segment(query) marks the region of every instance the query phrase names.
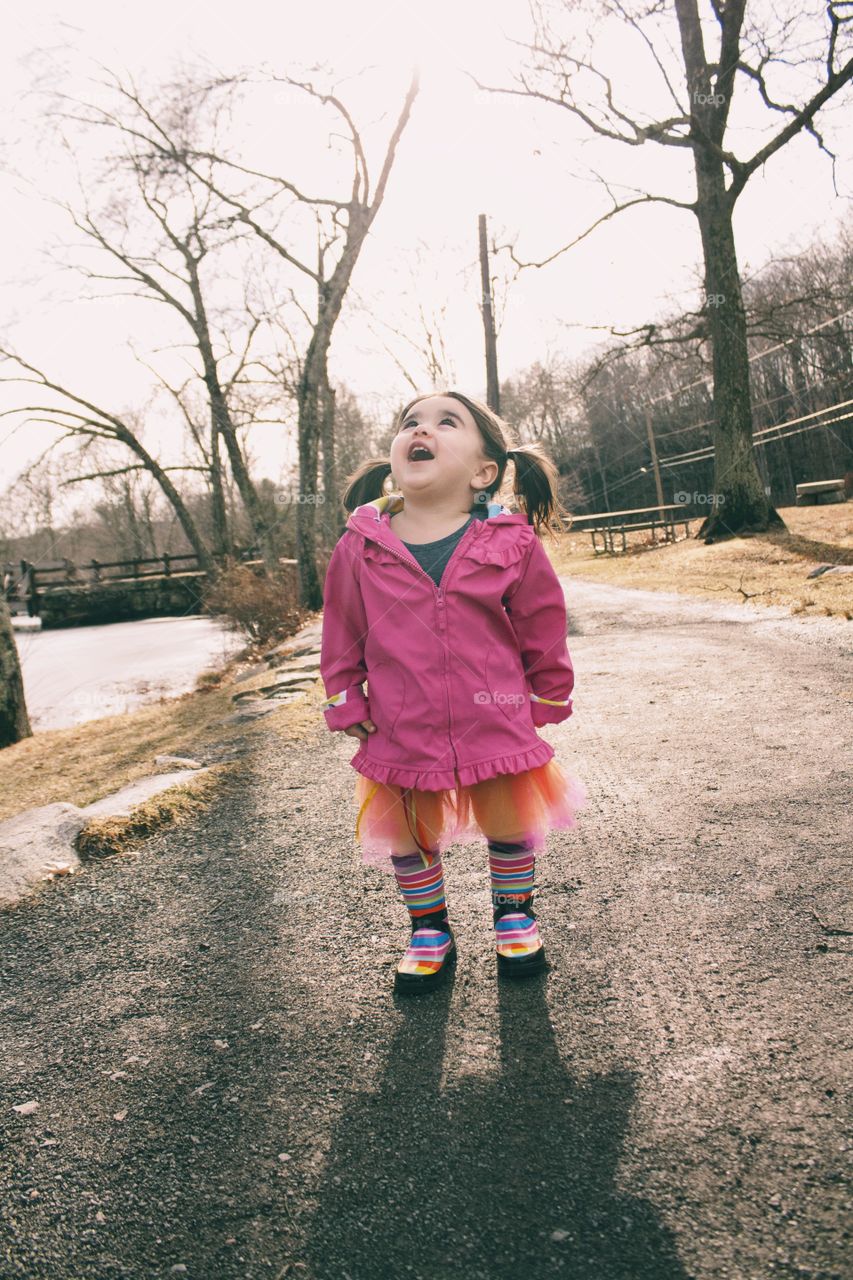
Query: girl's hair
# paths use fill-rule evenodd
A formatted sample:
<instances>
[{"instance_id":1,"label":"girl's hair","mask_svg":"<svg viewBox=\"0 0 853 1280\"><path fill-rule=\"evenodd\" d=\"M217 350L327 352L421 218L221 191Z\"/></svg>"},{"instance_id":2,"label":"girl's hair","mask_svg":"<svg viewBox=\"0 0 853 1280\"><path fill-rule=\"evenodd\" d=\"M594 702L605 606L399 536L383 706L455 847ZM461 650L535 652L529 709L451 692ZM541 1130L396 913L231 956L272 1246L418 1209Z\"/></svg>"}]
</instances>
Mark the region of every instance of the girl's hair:
<instances>
[{"instance_id":1,"label":"girl's hair","mask_svg":"<svg viewBox=\"0 0 853 1280\"><path fill-rule=\"evenodd\" d=\"M398 433L413 407L422 400L441 395L456 399L469 410L480 432L486 457L498 463L498 472L491 486L477 494L476 501L486 503L502 489L508 461L515 463L512 490L519 505L540 537L543 526L553 535L555 527L563 529L562 519L571 518L558 497L558 473L555 465L538 442L517 445L513 443L511 430L506 422L486 405L459 392L449 391L423 393L408 402L398 414L394 424L394 435ZM348 512L383 495L386 480L393 471L388 457L366 459L347 479L347 486L343 496L343 505Z\"/></svg>"}]
</instances>

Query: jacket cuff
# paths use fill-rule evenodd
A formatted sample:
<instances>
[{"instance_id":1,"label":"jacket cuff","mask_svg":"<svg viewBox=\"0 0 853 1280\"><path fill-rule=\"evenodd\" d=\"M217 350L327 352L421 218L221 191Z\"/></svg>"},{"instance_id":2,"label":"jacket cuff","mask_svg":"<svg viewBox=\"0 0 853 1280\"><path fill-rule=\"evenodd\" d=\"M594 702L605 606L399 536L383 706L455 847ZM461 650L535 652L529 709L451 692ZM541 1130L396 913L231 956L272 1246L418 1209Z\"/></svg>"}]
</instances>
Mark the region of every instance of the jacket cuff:
<instances>
[{"instance_id":1,"label":"jacket cuff","mask_svg":"<svg viewBox=\"0 0 853 1280\"><path fill-rule=\"evenodd\" d=\"M572 698L561 701L539 699L536 695L531 693L529 705L534 726L539 726L547 724L563 722L572 715Z\"/></svg>"},{"instance_id":2,"label":"jacket cuff","mask_svg":"<svg viewBox=\"0 0 853 1280\"><path fill-rule=\"evenodd\" d=\"M321 705L329 730L342 730L369 718L369 704L360 686L354 686L326 699Z\"/></svg>"}]
</instances>

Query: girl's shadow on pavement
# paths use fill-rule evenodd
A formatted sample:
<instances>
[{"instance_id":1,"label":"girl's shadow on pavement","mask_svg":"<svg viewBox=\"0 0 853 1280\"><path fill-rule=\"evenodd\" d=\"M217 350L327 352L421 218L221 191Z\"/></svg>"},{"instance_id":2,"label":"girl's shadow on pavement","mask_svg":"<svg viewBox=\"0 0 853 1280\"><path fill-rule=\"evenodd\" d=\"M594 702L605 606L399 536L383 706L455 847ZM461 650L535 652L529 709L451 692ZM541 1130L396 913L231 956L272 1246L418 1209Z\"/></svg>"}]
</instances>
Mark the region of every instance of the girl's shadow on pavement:
<instances>
[{"instance_id":1,"label":"girl's shadow on pavement","mask_svg":"<svg viewBox=\"0 0 853 1280\"><path fill-rule=\"evenodd\" d=\"M452 987L418 998L397 1000L401 1018L377 1092L360 1095L337 1126L303 1256L316 1280L378 1280L408 1276L421 1280L570 1276L588 1280L688 1280L669 1232L661 1226L650 1203L618 1189L614 1178L635 1093L635 1074L621 1070L578 1082L560 1059L545 1001L545 977L498 987L501 1067L440 1087Z\"/></svg>"}]
</instances>

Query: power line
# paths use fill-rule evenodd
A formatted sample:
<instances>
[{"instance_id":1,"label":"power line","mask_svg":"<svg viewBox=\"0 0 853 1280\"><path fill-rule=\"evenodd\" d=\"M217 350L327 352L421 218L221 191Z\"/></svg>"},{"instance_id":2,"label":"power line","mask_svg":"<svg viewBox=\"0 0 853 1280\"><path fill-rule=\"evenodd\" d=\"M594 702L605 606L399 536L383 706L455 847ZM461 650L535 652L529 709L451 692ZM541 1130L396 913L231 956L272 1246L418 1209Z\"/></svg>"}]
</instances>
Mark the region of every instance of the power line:
<instances>
[{"instance_id":1,"label":"power line","mask_svg":"<svg viewBox=\"0 0 853 1280\"><path fill-rule=\"evenodd\" d=\"M786 439L792 436L827 427L853 419L853 413L844 414L803 427L796 425L839 409L846 408L853 404L853 400L848 400L761 430L754 435L754 446L758 447ZM710 445L659 460L661 466L676 467L704 461L714 456L714 446ZM586 502L592 503L636 480L647 473L648 468L640 468L610 485L601 487L586 496ZM641 442L621 457L629 457L639 449L648 446ZM787 431L787 427L797 427L792 431Z\"/></svg>"},{"instance_id":2,"label":"power line","mask_svg":"<svg viewBox=\"0 0 853 1280\"><path fill-rule=\"evenodd\" d=\"M757 444L763 443L762 437L834 411L834 410L846 408L853 404L853 400L847 400L773 426L762 429L754 434L752 443ZM692 459L698 461L702 457L710 456L714 450L714 446L705 446L676 455L666 459L661 459L661 464L665 463L669 464ZM828 426L831 422L847 420L845 417L824 422L814 423L812 429Z\"/></svg>"},{"instance_id":3,"label":"power line","mask_svg":"<svg viewBox=\"0 0 853 1280\"><path fill-rule=\"evenodd\" d=\"M839 422L844 422L853 419L853 413L847 413L820 423L816 423L806 427L802 427L772 439L760 440L758 447L768 444L775 443L776 439L783 440L795 435L829 426ZM850 447L845 445L841 442L843 447L848 448ZM769 430L782 429L781 428L775 428Z\"/></svg>"},{"instance_id":4,"label":"power line","mask_svg":"<svg viewBox=\"0 0 853 1280\"><path fill-rule=\"evenodd\" d=\"M754 447L759 448L788 438L792 436L828 427L836 423L848 421L853 419L853 413L848 413L828 420L825 422L813 423L807 426L801 427L771 439L761 439L756 441ZM661 459L661 465L666 465L672 468L708 460L713 456L713 448L695 456L685 456L679 461L677 457L675 461ZM786 424L780 424L779 427L766 429L770 432L781 430Z\"/></svg>"},{"instance_id":5,"label":"power line","mask_svg":"<svg viewBox=\"0 0 853 1280\"><path fill-rule=\"evenodd\" d=\"M590 495L585 495L585 502L590 504L607 494L608 500L610 494L620 489L626 485L638 479L644 474L646 469L641 468L625 477L607 486L606 491L604 487L595 491Z\"/></svg>"},{"instance_id":6,"label":"power line","mask_svg":"<svg viewBox=\"0 0 853 1280\"><path fill-rule=\"evenodd\" d=\"M710 419L684 427L680 427L671 431L661 432L655 431L655 437L657 441L714 425L714 420ZM777 403L796 394L789 389L776 396L763 399L752 404L753 412ZM805 390L810 393L816 390L837 382L837 380L828 378L816 383L810 383Z\"/></svg>"},{"instance_id":7,"label":"power line","mask_svg":"<svg viewBox=\"0 0 853 1280\"><path fill-rule=\"evenodd\" d=\"M750 364L767 356L794 342L800 341L804 338L810 336L853 313L853 306L841 313L822 322L811 329L785 340L766 350L757 353L747 358ZM708 375L672 392L668 392L647 402L650 406L656 404L699 386L711 387L712 375Z\"/></svg>"}]
</instances>

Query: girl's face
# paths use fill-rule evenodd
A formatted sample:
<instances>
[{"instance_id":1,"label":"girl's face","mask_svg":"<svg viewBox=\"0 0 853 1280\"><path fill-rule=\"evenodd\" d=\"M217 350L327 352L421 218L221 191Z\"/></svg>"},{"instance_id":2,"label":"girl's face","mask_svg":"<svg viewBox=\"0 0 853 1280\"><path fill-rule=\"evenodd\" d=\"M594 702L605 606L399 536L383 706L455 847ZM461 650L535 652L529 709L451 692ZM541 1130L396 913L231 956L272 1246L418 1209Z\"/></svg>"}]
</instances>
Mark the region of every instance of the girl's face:
<instances>
[{"instance_id":1,"label":"girl's face","mask_svg":"<svg viewBox=\"0 0 853 1280\"><path fill-rule=\"evenodd\" d=\"M436 395L418 401L408 413L391 445L390 458L395 485L403 493L433 492L437 496L444 497L458 491L461 503L470 507L476 492L493 484L499 469L497 463L484 457L482 437L473 417L465 405L452 397Z\"/></svg>"}]
</instances>

